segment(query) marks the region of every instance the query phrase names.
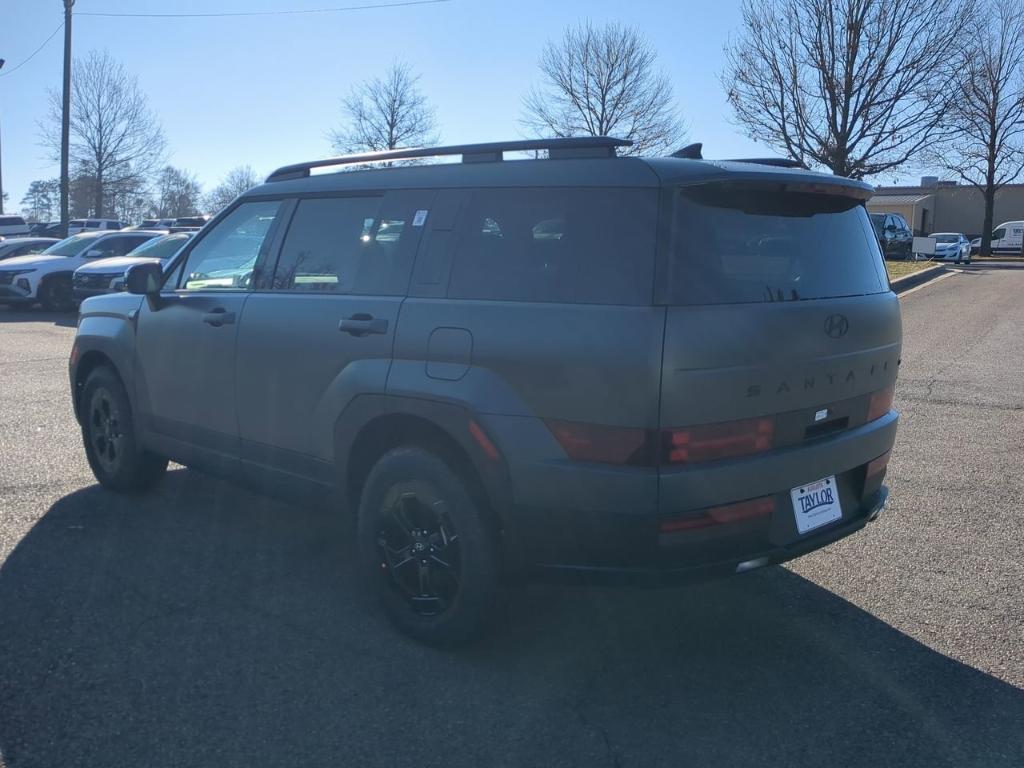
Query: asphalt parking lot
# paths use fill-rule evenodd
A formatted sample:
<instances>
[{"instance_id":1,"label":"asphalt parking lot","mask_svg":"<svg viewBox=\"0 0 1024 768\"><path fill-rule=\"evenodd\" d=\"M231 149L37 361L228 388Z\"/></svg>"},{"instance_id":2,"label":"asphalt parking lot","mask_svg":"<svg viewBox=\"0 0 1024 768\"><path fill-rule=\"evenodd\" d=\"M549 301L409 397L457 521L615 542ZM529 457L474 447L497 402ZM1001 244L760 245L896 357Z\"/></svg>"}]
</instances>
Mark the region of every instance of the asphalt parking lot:
<instances>
[{"instance_id":1,"label":"asphalt parking lot","mask_svg":"<svg viewBox=\"0 0 1024 768\"><path fill-rule=\"evenodd\" d=\"M292 506L183 469L172 471L156 494L132 500L101 491L88 472L69 405L65 363L74 331L72 318L0 309L0 766L323 766L352 765L483 766L822 766L1024 766L1024 265L978 265L925 286L903 297L905 346L897 399L903 422L890 468L891 505L882 519L859 534L790 564L715 583L661 590L531 587L516 596L505 632L479 648L457 653L429 650L404 639L363 610L354 587L347 523L337 512Z\"/></svg>"}]
</instances>

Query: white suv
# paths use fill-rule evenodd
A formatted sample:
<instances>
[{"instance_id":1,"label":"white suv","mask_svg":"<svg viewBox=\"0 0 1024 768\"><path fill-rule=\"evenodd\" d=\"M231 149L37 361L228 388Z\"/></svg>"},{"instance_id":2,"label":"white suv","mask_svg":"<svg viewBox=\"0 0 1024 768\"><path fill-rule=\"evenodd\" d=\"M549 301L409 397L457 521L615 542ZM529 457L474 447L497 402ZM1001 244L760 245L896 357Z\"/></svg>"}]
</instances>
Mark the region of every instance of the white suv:
<instances>
[{"instance_id":1,"label":"white suv","mask_svg":"<svg viewBox=\"0 0 1024 768\"><path fill-rule=\"evenodd\" d=\"M39 302L47 309L53 311L67 311L75 307L72 290L72 275L78 267L97 259L124 255L148 240L166 233L153 231L110 232L92 231L71 236L55 244L41 253L11 258L0 262L0 304L32 305Z\"/></svg>"},{"instance_id":2,"label":"white suv","mask_svg":"<svg viewBox=\"0 0 1024 768\"><path fill-rule=\"evenodd\" d=\"M108 231L119 230L125 226L123 222L113 219L74 219L68 222L68 234L71 235L82 232L98 230L104 230Z\"/></svg>"}]
</instances>

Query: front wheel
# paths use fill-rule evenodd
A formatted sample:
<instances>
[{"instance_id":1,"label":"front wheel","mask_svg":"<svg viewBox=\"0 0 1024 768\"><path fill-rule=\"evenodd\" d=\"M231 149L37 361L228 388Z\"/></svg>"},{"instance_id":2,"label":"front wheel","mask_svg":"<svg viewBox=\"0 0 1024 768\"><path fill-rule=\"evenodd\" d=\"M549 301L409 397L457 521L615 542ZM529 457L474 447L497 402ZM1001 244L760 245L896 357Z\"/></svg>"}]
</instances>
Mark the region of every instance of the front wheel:
<instances>
[{"instance_id":1,"label":"front wheel","mask_svg":"<svg viewBox=\"0 0 1024 768\"><path fill-rule=\"evenodd\" d=\"M386 453L374 466L364 486L359 507L358 528L359 565L363 583L390 620L403 632L422 642L433 645L461 644L477 638L490 627L501 603L501 568L497 533L482 499L475 498L465 480L437 455L418 447L401 447Z\"/></svg>"},{"instance_id":2,"label":"front wheel","mask_svg":"<svg viewBox=\"0 0 1024 768\"><path fill-rule=\"evenodd\" d=\"M121 381L113 371L105 367L99 367L88 376L81 397L82 434L87 458L94 475L101 485L111 490L122 492L140 492L152 488L164 476L168 461L143 449L137 442L131 405Z\"/></svg>"}]
</instances>

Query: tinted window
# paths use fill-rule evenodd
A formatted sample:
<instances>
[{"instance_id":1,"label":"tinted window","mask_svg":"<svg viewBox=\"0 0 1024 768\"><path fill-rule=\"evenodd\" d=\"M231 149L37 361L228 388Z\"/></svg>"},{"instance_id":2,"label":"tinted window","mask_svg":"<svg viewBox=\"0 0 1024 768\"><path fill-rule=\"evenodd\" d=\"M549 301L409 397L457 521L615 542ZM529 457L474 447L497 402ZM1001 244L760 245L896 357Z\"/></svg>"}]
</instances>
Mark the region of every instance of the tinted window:
<instances>
[{"instance_id":1,"label":"tinted window","mask_svg":"<svg viewBox=\"0 0 1024 768\"><path fill-rule=\"evenodd\" d=\"M105 258L124 255L133 248L149 238L136 236L134 237L102 237L94 239L87 250L85 255L89 258ZM99 251L99 254L93 254L92 251Z\"/></svg>"},{"instance_id":2,"label":"tinted window","mask_svg":"<svg viewBox=\"0 0 1024 768\"><path fill-rule=\"evenodd\" d=\"M717 304L816 299L876 293L889 289L882 276L880 256L871 234L870 222L862 204L849 198L712 184L677 192L671 244L671 297L675 304Z\"/></svg>"},{"instance_id":3,"label":"tinted window","mask_svg":"<svg viewBox=\"0 0 1024 768\"><path fill-rule=\"evenodd\" d=\"M250 288L253 269L262 249L267 243L267 236L281 205L280 201L243 202L214 227L189 253L181 287L185 290L215 289L220 290L246 290Z\"/></svg>"},{"instance_id":4,"label":"tinted window","mask_svg":"<svg viewBox=\"0 0 1024 768\"><path fill-rule=\"evenodd\" d=\"M83 251L89 246L96 242L97 238L92 235L86 235L76 234L52 245L43 252L48 255L71 256L75 256Z\"/></svg>"},{"instance_id":5,"label":"tinted window","mask_svg":"<svg viewBox=\"0 0 1024 768\"><path fill-rule=\"evenodd\" d=\"M463 219L448 291L449 297L496 300L614 304L646 304L651 302L656 234L656 194L653 190L609 189L527 189L519 190L482 190L475 193Z\"/></svg>"},{"instance_id":6,"label":"tinted window","mask_svg":"<svg viewBox=\"0 0 1024 768\"><path fill-rule=\"evenodd\" d=\"M162 260L167 259L177 253L190 238L191 233L178 233L154 238L139 245L127 255L137 257L157 258Z\"/></svg>"},{"instance_id":7,"label":"tinted window","mask_svg":"<svg viewBox=\"0 0 1024 768\"><path fill-rule=\"evenodd\" d=\"M0 226L21 226L25 225L24 219L19 216L0 216Z\"/></svg>"},{"instance_id":8,"label":"tinted window","mask_svg":"<svg viewBox=\"0 0 1024 768\"><path fill-rule=\"evenodd\" d=\"M909 226L906 221L903 217L899 215L894 216L895 223L898 229L903 230L909 230Z\"/></svg>"},{"instance_id":9,"label":"tinted window","mask_svg":"<svg viewBox=\"0 0 1024 768\"><path fill-rule=\"evenodd\" d=\"M994 231L992 235L992 239L1001 239L1005 237L1006 233L1006 228L999 228Z\"/></svg>"},{"instance_id":10,"label":"tinted window","mask_svg":"<svg viewBox=\"0 0 1024 768\"><path fill-rule=\"evenodd\" d=\"M935 238L937 243L955 243L959 242L958 236L954 235L933 235Z\"/></svg>"},{"instance_id":11,"label":"tinted window","mask_svg":"<svg viewBox=\"0 0 1024 768\"><path fill-rule=\"evenodd\" d=\"M401 241L407 230L403 211L395 211L388 216L383 198L363 198L348 197L300 200L287 232L274 276L273 286L275 290L396 295L404 294L411 265Z\"/></svg>"},{"instance_id":12,"label":"tinted window","mask_svg":"<svg viewBox=\"0 0 1024 768\"><path fill-rule=\"evenodd\" d=\"M9 253L8 256L16 256L34 254L39 253L44 250L46 244L41 244L37 243L23 246Z\"/></svg>"}]
</instances>

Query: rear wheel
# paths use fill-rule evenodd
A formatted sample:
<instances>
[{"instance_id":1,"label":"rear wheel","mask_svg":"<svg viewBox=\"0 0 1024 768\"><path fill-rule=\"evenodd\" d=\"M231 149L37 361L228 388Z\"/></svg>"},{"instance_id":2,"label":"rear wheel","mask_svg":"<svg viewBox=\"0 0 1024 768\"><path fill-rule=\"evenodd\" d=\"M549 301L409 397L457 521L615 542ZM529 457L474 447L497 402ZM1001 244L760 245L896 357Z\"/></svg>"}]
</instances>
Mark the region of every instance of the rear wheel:
<instances>
[{"instance_id":1,"label":"rear wheel","mask_svg":"<svg viewBox=\"0 0 1024 768\"><path fill-rule=\"evenodd\" d=\"M143 449L136 440L131 406L121 381L113 371L106 367L99 367L88 376L82 393L81 410L83 440L88 461L96 479L107 489L122 492L140 492L152 488L164 475L168 461Z\"/></svg>"},{"instance_id":2,"label":"rear wheel","mask_svg":"<svg viewBox=\"0 0 1024 768\"><path fill-rule=\"evenodd\" d=\"M422 642L439 645L463 643L475 639L489 629L501 603L501 566L496 532L482 500L475 499L464 479L437 455L417 447L402 447L385 454L374 466L364 486L359 509L358 532L360 572L366 586L389 619L404 632Z\"/></svg>"},{"instance_id":3,"label":"rear wheel","mask_svg":"<svg viewBox=\"0 0 1024 768\"><path fill-rule=\"evenodd\" d=\"M74 304L72 282L70 278L56 277L44 282L40 287L39 298L43 308L49 311L67 312L74 308Z\"/></svg>"}]
</instances>

